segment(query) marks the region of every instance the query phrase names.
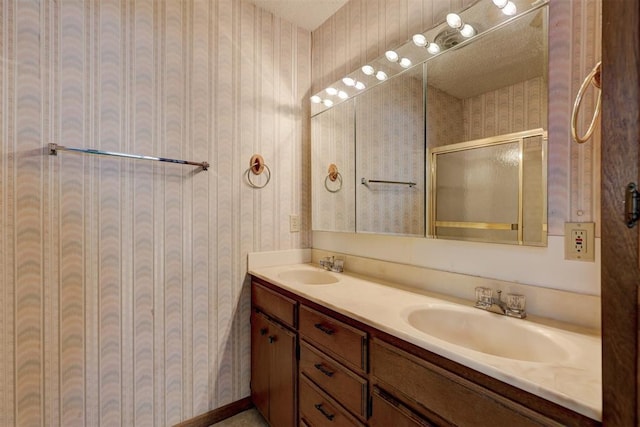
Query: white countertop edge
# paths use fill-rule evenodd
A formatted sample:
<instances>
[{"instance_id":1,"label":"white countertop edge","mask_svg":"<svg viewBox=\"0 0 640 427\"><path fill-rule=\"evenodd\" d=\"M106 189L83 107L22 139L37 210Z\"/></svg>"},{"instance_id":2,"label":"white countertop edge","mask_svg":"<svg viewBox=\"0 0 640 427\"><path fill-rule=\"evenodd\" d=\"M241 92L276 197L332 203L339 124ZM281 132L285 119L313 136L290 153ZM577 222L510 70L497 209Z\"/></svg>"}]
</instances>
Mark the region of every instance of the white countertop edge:
<instances>
[{"instance_id":1,"label":"white countertop edge","mask_svg":"<svg viewBox=\"0 0 640 427\"><path fill-rule=\"evenodd\" d=\"M429 351L555 403L598 421L602 421L602 401L600 365L594 368L574 359L578 366L518 361L485 354L453 345L411 328L407 328L398 322L399 318L387 318L382 322L373 317L373 311L380 317L380 312L371 306L372 312L368 314L366 308L359 311L339 302L339 291L332 302L331 290L340 291L340 284L330 285L310 285L286 283L278 278L278 274L287 270L300 268L318 270L316 266L309 264L296 264L283 266L250 269L249 273L281 287L302 297ZM583 387L576 387L567 380L565 385L580 391L583 395L569 394L536 379L537 372L546 374L555 369L559 370L556 375L561 375L564 369L577 371L584 382L593 384L596 380L600 386L598 391L591 390L590 395L585 395L589 390L588 383ZM376 287L385 287L384 292L410 293L409 291L380 284L373 279L369 281L359 277L350 276L346 273L334 273L343 280L347 280L350 285L368 287L363 293L376 291ZM591 336L544 326L576 339L581 345L589 347L588 354L599 353L601 349L599 337ZM416 299L416 303L438 300L415 292L411 297ZM445 304L456 304L451 302L442 300Z\"/></svg>"}]
</instances>

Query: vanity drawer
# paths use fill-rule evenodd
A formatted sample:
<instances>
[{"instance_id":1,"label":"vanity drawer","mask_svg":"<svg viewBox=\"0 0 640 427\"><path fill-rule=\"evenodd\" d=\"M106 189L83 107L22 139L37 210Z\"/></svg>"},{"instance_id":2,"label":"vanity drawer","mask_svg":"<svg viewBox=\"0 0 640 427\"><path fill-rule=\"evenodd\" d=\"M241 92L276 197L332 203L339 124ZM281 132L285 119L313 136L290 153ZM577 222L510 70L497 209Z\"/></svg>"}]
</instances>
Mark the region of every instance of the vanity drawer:
<instances>
[{"instance_id":1,"label":"vanity drawer","mask_svg":"<svg viewBox=\"0 0 640 427\"><path fill-rule=\"evenodd\" d=\"M300 424L316 427L324 426L341 427L363 427L362 423L352 416L334 400L323 392L308 379L301 374L299 388L299 402Z\"/></svg>"},{"instance_id":2,"label":"vanity drawer","mask_svg":"<svg viewBox=\"0 0 640 427\"><path fill-rule=\"evenodd\" d=\"M349 367L362 373L366 373L367 351L367 336L366 332L359 330L321 313L304 306L300 306L299 332L311 342L333 357L341 361Z\"/></svg>"},{"instance_id":3,"label":"vanity drawer","mask_svg":"<svg viewBox=\"0 0 640 427\"><path fill-rule=\"evenodd\" d=\"M398 400L406 400L409 405L413 404L418 412L420 407L426 408L455 426L492 427L505 425L522 427L531 426L560 426L561 424L470 381L376 339L371 344L371 370L375 381L380 381L399 392Z\"/></svg>"},{"instance_id":4,"label":"vanity drawer","mask_svg":"<svg viewBox=\"0 0 640 427\"><path fill-rule=\"evenodd\" d=\"M386 427L390 426L399 427L434 427L436 426L415 413L406 406L399 402L391 396L377 387L374 387L372 394L372 413L368 424L372 427Z\"/></svg>"},{"instance_id":5,"label":"vanity drawer","mask_svg":"<svg viewBox=\"0 0 640 427\"><path fill-rule=\"evenodd\" d=\"M277 293L255 282L252 282L252 305L268 315L277 319L283 323L291 327L296 327L296 311L297 303L293 300Z\"/></svg>"},{"instance_id":6,"label":"vanity drawer","mask_svg":"<svg viewBox=\"0 0 640 427\"><path fill-rule=\"evenodd\" d=\"M367 381L344 367L340 364L322 353L304 341L301 341L299 366L301 374L303 373L322 389L338 401L349 410L363 419L366 419L367 411Z\"/></svg>"}]
</instances>

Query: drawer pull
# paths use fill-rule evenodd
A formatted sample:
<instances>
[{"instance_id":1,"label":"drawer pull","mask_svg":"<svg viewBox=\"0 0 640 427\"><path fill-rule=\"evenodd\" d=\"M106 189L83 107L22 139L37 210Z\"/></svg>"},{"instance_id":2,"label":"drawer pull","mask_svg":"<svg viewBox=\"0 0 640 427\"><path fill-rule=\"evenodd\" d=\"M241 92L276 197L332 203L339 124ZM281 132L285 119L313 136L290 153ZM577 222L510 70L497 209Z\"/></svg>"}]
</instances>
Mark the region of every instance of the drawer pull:
<instances>
[{"instance_id":1,"label":"drawer pull","mask_svg":"<svg viewBox=\"0 0 640 427\"><path fill-rule=\"evenodd\" d=\"M319 364L315 364L314 367L325 375L329 377L331 377L333 376L335 372L329 370L321 363L317 363Z\"/></svg>"},{"instance_id":2,"label":"drawer pull","mask_svg":"<svg viewBox=\"0 0 640 427\"><path fill-rule=\"evenodd\" d=\"M334 330L328 327L323 325L320 323L316 323L315 325L314 323L314 327L318 329L324 333L328 335L332 335L336 332Z\"/></svg>"},{"instance_id":3,"label":"drawer pull","mask_svg":"<svg viewBox=\"0 0 640 427\"><path fill-rule=\"evenodd\" d=\"M314 404L315 408L320 412L330 421L332 421L335 416L335 415L328 412L324 409L322 404Z\"/></svg>"},{"instance_id":4,"label":"drawer pull","mask_svg":"<svg viewBox=\"0 0 640 427\"><path fill-rule=\"evenodd\" d=\"M276 340L276 336L272 336L274 335L268 337L268 339L270 344L274 343Z\"/></svg>"}]
</instances>

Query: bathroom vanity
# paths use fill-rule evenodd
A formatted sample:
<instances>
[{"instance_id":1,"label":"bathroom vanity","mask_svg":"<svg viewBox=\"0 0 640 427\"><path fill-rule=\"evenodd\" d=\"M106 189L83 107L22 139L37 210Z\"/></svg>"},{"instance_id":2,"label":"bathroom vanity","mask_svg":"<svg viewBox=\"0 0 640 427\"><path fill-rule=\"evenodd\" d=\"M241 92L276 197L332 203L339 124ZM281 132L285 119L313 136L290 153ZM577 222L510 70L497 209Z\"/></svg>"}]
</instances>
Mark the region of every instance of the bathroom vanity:
<instances>
[{"instance_id":1,"label":"bathroom vanity","mask_svg":"<svg viewBox=\"0 0 640 427\"><path fill-rule=\"evenodd\" d=\"M443 425L472 426L525 426L600 425L601 409L599 351L599 338L538 325L528 320L511 319L407 290L380 284L361 277L327 272L309 265L258 268L252 271L252 397L257 407L273 426L420 426ZM421 331L419 321L430 322L422 313L436 313L474 323L506 321L525 342L528 328L540 334L544 349L530 349L515 336L505 354L497 355L496 351L451 344ZM515 333L499 326L495 334ZM523 352L513 349L525 345Z\"/></svg>"}]
</instances>

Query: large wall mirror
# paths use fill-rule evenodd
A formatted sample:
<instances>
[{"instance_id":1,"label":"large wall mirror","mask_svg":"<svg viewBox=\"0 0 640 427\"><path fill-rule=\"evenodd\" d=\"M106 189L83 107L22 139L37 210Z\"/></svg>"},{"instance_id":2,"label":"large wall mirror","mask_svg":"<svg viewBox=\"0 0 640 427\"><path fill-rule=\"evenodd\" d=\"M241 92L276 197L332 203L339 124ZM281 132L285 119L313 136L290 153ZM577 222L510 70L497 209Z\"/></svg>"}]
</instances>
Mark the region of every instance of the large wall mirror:
<instances>
[{"instance_id":1,"label":"large wall mirror","mask_svg":"<svg viewBox=\"0 0 640 427\"><path fill-rule=\"evenodd\" d=\"M473 26L472 37L443 23L423 33L421 46L410 41L395 49L397 58L381 57L312 97L312 226L313 230L377 233L534 245L546 245L546 190L548 5L544 2L513 1L518 13L508 17L489 0L477 2L459 14L464 24ZM339 165L342 189L336 191L336 181L327 178L331 164Z\"/></svg>"}]
</instances>

